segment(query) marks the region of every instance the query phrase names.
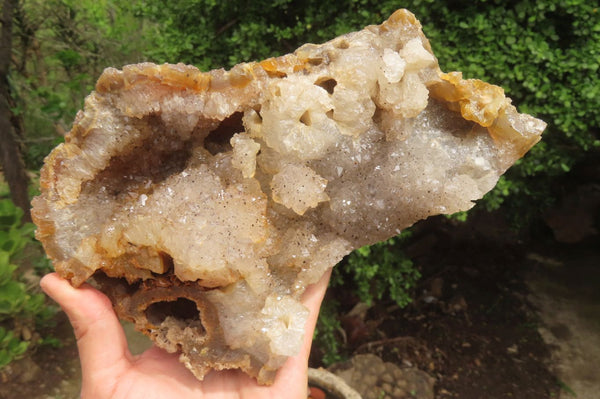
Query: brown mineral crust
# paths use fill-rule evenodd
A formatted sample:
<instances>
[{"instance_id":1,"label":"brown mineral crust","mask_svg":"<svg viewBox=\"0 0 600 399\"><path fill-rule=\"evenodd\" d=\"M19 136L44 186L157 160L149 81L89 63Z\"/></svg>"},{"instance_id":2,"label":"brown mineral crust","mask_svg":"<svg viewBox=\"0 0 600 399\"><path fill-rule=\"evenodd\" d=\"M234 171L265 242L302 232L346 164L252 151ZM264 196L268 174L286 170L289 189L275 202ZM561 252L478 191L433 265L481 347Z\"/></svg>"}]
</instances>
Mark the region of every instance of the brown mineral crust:
<instances>
[{"instance_id":1,"label":"brown mineral crust","mask_svg":"<svg viewBox=\"0 0 600 399\"><path fill-rule=\"evenodd\" d=\"M497 143L499 147L510 147L510 156L507 161L507 169L512 163L512 159L521 157L535 144L540 140L540 135L535 133L535 129L522 128L518 129L511 126L510 119L516 119L518 114L515 107L510 104L510 99L506 98L502 88L476 79L463 80L461 72L440 73L440 81L430 86L430 93L431 97L445 102L448 108L459 112L467 120L473 121L482 126L487 128L490 135ZM521 117L525 122L536 123L534 118Z\"/></svg>"},{"instance_id":2,"label":"brown mineral crust","mask_svg":"<svg viewBox=\"0 0 600 399\"><path fill-rule=\"evenodd\" d=\"M253 364L249 356L232 356L227 344L221 338L223 333L220 329L216 310L206 299L204 294L207 290L193 283L183 283L172 275L146 280L133 286L124 281L109 278L100 273L93 276L100 289L110 297L118 314L124 319L134 323L137 329L147 335L159 346L171 352L178 351L184 353L182 361L192 364L191 371L201 378L211 369L239 369L257 378L256 370L260 369L261 365ZM171 335L177 334L181 337L176 345L172 342ZM274 377L273 373L262 373L270 379ZM198 320L202 314L202 323Z\"/></svg>"},{"instance_id":3,"label":"brown mineral crust","mask_svg":"<svg viewBox=\"0 0 600 399\"><path fill-rule=\"evenodd\" d=\"M62 144L47 157L41 173L41 195L34 200L32 215L38 227L37 234L59 274L78 286L92 277L111 299L119 317L130 320L168 352L180 352L180 359L200 380L211 369L240 368L263 384L271 384L278 368L301 347L307 311L299 302L303 290L353 249L385 239L429 215L466 210L494 186L500 175L538 141L546 124L530 116L518 113L501 88L478 80L464 80L459 72L442 73L415 16L401 9L381 25L345 35L321 45L308 44L289 55L203 73L193 66L143 63L105 70Z\"/></svg>"}]
</instances>

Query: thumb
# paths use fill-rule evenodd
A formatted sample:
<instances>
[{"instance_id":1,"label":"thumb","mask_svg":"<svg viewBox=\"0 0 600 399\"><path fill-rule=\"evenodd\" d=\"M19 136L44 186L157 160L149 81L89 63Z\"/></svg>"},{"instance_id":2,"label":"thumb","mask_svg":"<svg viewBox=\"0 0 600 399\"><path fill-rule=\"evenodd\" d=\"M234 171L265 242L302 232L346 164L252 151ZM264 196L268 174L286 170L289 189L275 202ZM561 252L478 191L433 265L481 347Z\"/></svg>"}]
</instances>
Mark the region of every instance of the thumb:
<instances>
[{"instance_id":1,"label":"thumb","mask_svg":"<svg viewBox=\"0 0 600 399\"><path fill-rule=\"evenodd\" d=\"M79 352L84 380L94 380L103 374L114 375L124 370L130 362L131 356L128 349L125 334L108 298L90 285L85 284L78 288L72 287L70 283L62 278L56 273L52 273L43 277L40 283L42 290L60 305L67 315L74 330Z\"/></svg>"}]
</instances>

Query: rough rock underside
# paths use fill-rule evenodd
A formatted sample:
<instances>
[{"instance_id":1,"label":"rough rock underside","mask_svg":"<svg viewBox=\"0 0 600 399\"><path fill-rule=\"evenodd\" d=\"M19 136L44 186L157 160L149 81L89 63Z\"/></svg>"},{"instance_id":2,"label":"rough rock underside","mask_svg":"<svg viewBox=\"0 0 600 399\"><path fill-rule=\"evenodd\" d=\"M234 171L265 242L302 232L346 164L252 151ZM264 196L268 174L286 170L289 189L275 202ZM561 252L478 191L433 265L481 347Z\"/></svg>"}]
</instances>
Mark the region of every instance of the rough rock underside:
<instances>
[{"instance_id":1,"label":"rough rock underside","mask_svg":"<svg viewBox=\"0 0 600 399\"><path fill-rule=\"evenodd\" d=\"M238 368L268 385L286 358L299 352L308 310L298 301L304 290L353 249L394 236L413 223L431 215L465 210L492 188L501 174L538 141L546 124L528 115L518 114L501 88L476 80L463 80L460 73L442 73L418 22L410 12L400 9L381 25L345 35L321 45L306 44L290 55L204 73L192 66L140 64L105 70L63 143L48 156L41 175L42 194L34 200L33 216L39 228L37 233L59 274L77 286L92 277L111 298L120 317L131 321L166 351L181 353L181 360L200 380L211 369Z\"/></svg>"}]
</instances>

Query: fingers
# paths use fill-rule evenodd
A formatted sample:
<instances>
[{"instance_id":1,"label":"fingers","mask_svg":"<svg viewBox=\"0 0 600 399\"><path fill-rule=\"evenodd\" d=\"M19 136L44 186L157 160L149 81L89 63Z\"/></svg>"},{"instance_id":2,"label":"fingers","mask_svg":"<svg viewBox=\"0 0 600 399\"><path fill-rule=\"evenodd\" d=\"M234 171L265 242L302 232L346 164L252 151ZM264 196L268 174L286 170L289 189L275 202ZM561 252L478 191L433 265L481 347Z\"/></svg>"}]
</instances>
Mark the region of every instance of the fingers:
<instances>
[{"instance_id":1,"label":"fingers","mask_svg":"<svg viewBox=\"0 0 600 399\"><path fill-rule=\"evenodd\" d=\"M319 309L329 283L333 269L329 268L323 275L318 282L315 283L308 286L302 296L302 301L304 305L310 308L312 306L317 306L317 310Z\"/></svg>"},{"instance_id":2,"label":"fingers","mask_svg":"<svg viewBox=\"0 0 600 399\"><path fill-rule=\"evenodd\" d=\"M332 271L330 268L321 278L317 283L308 286L302 297L302 303L308 308L310 312L307 323L307 327L306 338L312 342L313 333L318 318L319 310L328 286ZM310 351L310 345L307 350Z\"/></svg>"},{"instance_id":3,"label":"fingers","mask_svg":"<svg viewBox=\"0 0 600 399\"><path fill-rule=\"evenodd\" d=\"M54 272L43 277L40 283L43 290L60 305L67 315L73 327L77 341L84 377L84 381L99 373L115 372L126 368L131 358L128 350L126 338L123 330L108 298L97 290L86 284L78 288L71 287L70 283L60 277Z\"/></svg>"}]
</instances>

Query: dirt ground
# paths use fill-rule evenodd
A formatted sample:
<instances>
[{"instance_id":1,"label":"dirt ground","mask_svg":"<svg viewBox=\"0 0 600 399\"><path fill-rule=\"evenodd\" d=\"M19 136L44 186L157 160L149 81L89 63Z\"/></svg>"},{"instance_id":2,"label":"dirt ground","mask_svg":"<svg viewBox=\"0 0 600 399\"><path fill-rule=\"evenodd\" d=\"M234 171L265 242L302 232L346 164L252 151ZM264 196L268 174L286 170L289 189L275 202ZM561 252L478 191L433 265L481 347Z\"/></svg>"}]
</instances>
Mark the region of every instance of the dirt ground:
<instances>
[{"instance_id":1,"label":"dirt ground","mask_svg":"<svg viewBox=\"0 0 600 399\"><path fill-rule=\"evenodd\" d=\"M551 258L540 258L534 253L530 253L530 258L537 263L526 279L531 292L529 299L539 310L539 315L542 323L539 329L541 336L551 349L553 369L563 389L560 397L564 399L576 396L579 399L596 399L600 397L600 245L594 247L588 246L566 250L557 249Z\"/></svg>"},{"instance_id":2,"label":"dirt ground","mask_svg":"<svg viewBox=\"0 0 600 399\"><path fill-rule=\"evenodd\" d=\"M416 367L434 376L436 398L576 398L595 399L600 397L600 243L597 236L577 245L559 244L550 239L537 242L524 242L490 215L482 215L464 225L439 219L420 224L415 229L415 237L406 252L423 273L413 304L402 310L389 303L381 303L369 310L362 324L354 320L353 327L346 328L345 336L353 336L352 328L371 329L370 335L352 344L351 354L371 352L404 367ZM340 300L345 294L329 292Z\"/></svg>"},{"instance_id":3,"label":"dirt ground","mask_svg":"<svg viewBox=\"0 0 600 399\"><path fill-rule=\"evenodd\" d=\"M402 310L391 303L381 303L369 309L363 321L370 333L349 345L350 354L373 353L402 367L421 369L434 378L436 398L486 399L507 398L564 398L595 399L600 391L600 251L598 239L576 246L549 245L552 243L525 244L503 227L497 227L497 221L475 220L463 225L436 218L418 226L407 252L423 273L413 304ZM73 399L78 397L80 377L75 343L67 321L63 316L52 333L63 341L62 349L44 348L0 371L0 398ZM147 347L148 341L129 330L133 350L138 353ZM344 293L330 291L328 295L343 297ZM318 350L317 356L311 360L318 366Z\"/></svg>"}]
</instances>

